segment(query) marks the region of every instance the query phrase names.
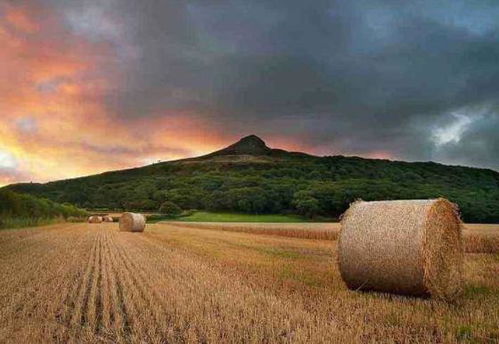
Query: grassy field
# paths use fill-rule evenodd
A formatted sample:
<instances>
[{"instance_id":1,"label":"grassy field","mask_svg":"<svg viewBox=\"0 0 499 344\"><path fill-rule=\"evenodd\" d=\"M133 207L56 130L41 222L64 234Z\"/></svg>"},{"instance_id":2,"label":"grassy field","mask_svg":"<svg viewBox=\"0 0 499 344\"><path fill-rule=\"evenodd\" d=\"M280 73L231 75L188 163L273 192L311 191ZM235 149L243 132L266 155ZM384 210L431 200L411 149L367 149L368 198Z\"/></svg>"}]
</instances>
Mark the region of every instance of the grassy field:
<instances>
[{"instance_id":1,"label":"grassy field","mask_svg":"<svg viewBox=\"0 0 499 344\"><path fill-rule=\"evenodd\" d=\"M66 221L62 218L33 218L5 217L0 220L0 230L5 229L19 228L39 226L51 224Z\"/></svg>"},{"instance_id":2,"label":"grassy field","mask_svg":"<svg viewBox=\"0 0 499 344\"><path fill-rule=\"evenodd\" d=\"M0 231L0 343L50 342L71 343L221 343L457 343L493 343L499 341L499 254L466 253L464 277L465 294L456 303L449 304L429 299L411 298L378 293L362 293L348 290L341 280L336 263L336 241L293 238L226 231L181 227L171 224L151 224L143 234L118 232L116 224L62 224L30 229Z\"/></svg>"},{"instance_id":3,"label":"grassy field","mask_svg":"<svg viewBox=\"0 0 499 344\"><path fill-rule=\"evenodd\" d=\"M4 217L0 218L0 230L4 230L11 229L31 227L42 226L53 224L71 222L86 222L88 216L84 216L78 217L71 216L66 219L62 217L41 218L25 217Z\"/></svg>"},{"instance_id":4,"label":"grassy field","mask_svg":"<svg viewBox=\"0 0 499 344\"><path fill-rule=\"evenodd\" d=\"M198 211L189 216L180 217L174 221L191 222L246 222L269 223L295 223L308 222L307 219L294 215L282 215L278 214L264 215L240 214L236 213L221 213Z\"/></svg>"},{"instance_id":5,"label":"grassy field","mask_svg":"<svg viewBox=\"0 0 499 344\"><path fill-rule=\"evenodd\" d=\"M301 223L310 222L310 220L299 216L293 215L267 214L261 215L230 213L196 211L196 212L186 216L172 217L174 218L158 213L143 213L147 218L149 223L155 223L160 221L181 222L192 222L239 223ZM122 213L118 212L110 212L109 215L116 219L120 217Z\"/></svg>"}]
</instances>

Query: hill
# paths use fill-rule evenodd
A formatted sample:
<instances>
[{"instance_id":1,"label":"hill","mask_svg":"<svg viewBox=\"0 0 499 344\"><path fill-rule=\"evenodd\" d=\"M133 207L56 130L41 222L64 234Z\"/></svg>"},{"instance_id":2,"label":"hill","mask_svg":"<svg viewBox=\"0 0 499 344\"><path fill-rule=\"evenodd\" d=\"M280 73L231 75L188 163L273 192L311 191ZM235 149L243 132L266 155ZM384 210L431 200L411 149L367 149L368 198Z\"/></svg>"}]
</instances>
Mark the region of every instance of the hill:
<instances>
[{"instance_id":1,"label":"hill","mask_svg":"<svg viewBox=\"0 0 499 344\"><path fill-rule=\"evenodd\" d=\"M138 168L109 172L97 175L42 184L18 184L7 186L6 189L42 196L60 202L69 202L82 207L156 211L163 202L167 200L175 203L184 209L195 209L251 213L293 213L311 217L319 215L338 216L347 208L349 203L359 198L368 200L430 198L445 197L459 204L464 220L470 222L499 222L499 173L493 170L444 165L431 162L406 162L338 156L319 157L302 153L270 148L258 136L250 135L223 149L201 157L159 163Z\"/></svg>"},{"instance_id":2,"label":"hill","mask_svg":"<svg viewBox=\"0 0 499 344\"><path fill-rule=\"evenodd\" d=\"M285 150L272 148L268 147L262 139L255 135L250 135L241 139L237 142L225 148L200 157L178 160L173 162L182 164L189 163L214 162L258 162L256 163L282 161L297 158L319 158L308 154L299 152L289 152Z\"/></svg>"}]
</instances>

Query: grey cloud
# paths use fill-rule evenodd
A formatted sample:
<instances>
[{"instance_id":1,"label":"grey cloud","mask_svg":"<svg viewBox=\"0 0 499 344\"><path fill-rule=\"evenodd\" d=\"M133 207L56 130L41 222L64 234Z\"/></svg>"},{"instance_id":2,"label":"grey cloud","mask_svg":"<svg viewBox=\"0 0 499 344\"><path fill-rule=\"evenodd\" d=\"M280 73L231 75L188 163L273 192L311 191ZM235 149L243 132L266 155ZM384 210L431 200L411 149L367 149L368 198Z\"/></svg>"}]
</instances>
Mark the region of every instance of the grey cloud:
<instances>
[{"instance_id":1,"label":"grey cloud","mask_svg":"<svg viewBox=\"0 0 499 344\"><path fill-rule=\"evenodd\" d=\"M478 118L470 124L462 134L457 142L450 142L439 148L434 151L435 158L441 160L447 161L454 164L481 166L487 166L499 171L499 136L498 132L499 124L499 113L491 113Z\"/></svg>"},{"instance_id":2,"label":"grey cloud","mask_svg":"<svg viewBox=\"0 0 499 344\"><path fill-rule=\"evenodd\" d=\"M23 181L24 182L30 181L31 176L27 173L20 170L16 168L4 167L0 167L0 185L6 184L5 185L15 182Z\"/></svg>"},{"instance_id":3,"label":"grey cloud","mask_svg":"<svg viewBox=\"0 0 499 344\"><path fill-rule=\"evenodd\" d=\"M106 10L117 19L125 37L115 38L117 46L126 46L137 54L123 56L117 63L124 77L117 92L106 96L103 100L121 120L158 115L163 110L192 110L202 113L236 133L250 130L267 134L289 135L312 146L331 146L337 153L366 154L373 150L392 151L399 159L421 160L436 159L453 164L461 151L467 154L459 163L497 168L499 150L489 130L499 129L497 121L476 121L461 144L436 148L431 136L431 129L452 110L494 103L499 89L499 27L494 18L499 12L499 5L489 1L415 1L403 6L397 1L359 1L321 0L306 2L297 0L287 1L141 1L123 0L109 2ZM84 0L78 6L100 6L100 0ZM55 1L64 11L74 8L69 2ZM112 38L107 29L101 34L104 41ZM95 40L96 31L87 33ZM484 137L488 137L486 144L479 144Z\"/></svg>"},{"instance_id":4,"label":"grey cloud","mask_svg":"<svg viewBox=\"0 0 499 344\"><path fill-rule=\"evenodd\" d=\"M133 148L122 146L101 146L82 142L77 145L86 149L93 152L105 155L109 155L120 158L134 156L138 157L145 154L148 156L152 154L166 154L178 156L191 156L192 152L186 149L174 148L149 144L144 147L137 148Z\"/></svg>"},{"instance_id":5,"label":"grey cloud","mask_svg":"<svg viewBox=\"0 0 499 344\"><path fill-rule=\"evenodd\" d=\"M17 130L18 130L22 133L27 134L32 134L37 132L38 130L38 123L36 119L31 117L23 117L16 120L16 124Z\"/></svg>"}]
</instances>

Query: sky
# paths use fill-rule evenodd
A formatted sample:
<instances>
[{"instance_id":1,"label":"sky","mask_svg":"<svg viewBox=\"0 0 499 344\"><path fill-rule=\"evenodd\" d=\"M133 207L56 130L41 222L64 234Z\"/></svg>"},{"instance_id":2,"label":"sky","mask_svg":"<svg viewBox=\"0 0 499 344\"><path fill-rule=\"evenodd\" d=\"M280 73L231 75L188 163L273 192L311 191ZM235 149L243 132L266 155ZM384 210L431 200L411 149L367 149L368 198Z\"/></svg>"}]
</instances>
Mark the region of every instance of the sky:
<instances>
[{"instance_id":1,"label":"sky","mask_svg":"<svg viewBox=\"0 0 499 344\"><path fill-rule=\"evenodd\" d=\"M440 163L499 169L499 1L417 0L406 2L391 0L285 0L163 0L0 0L0 185L24 181L45 182L203 154L223 147L246 135L257 134L272 147L303 151L318 155L349 155L407 161L435 161Z\"/></svg>"}]
</instances>

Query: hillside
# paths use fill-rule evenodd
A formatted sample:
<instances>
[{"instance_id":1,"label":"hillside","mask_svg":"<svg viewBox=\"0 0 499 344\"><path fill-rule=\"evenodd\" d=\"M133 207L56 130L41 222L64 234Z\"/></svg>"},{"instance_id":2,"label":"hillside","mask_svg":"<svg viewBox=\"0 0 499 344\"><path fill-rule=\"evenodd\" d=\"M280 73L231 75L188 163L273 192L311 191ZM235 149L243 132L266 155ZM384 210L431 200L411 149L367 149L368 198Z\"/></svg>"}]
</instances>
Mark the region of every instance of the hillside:
<instances>
[{"instance_id":1,"label":"hillside","mask_svg":"<svg viewBox=\"0 0 499 344\"><path fill-rule=\"evenodd\" d=\"M491 170L454 166L447 166L431 162L419 162L413 163L339 156L319 157L302 153L270 148L257 136L251 135L223 149L201 157L159 163L143 167L42 184L18 184L7 186L7 189L46 197L59 202L69 202L82 207L136 210L157 210L164 201L172 201L184 209L197 209L254 213L294 213L312 217L317 215L338 216L347 208L349 203L359 198L366 200L403 199L445 197L459 204L464 220L470 222L499 222L499 173Z\"/></svg>"}]
</instances>

